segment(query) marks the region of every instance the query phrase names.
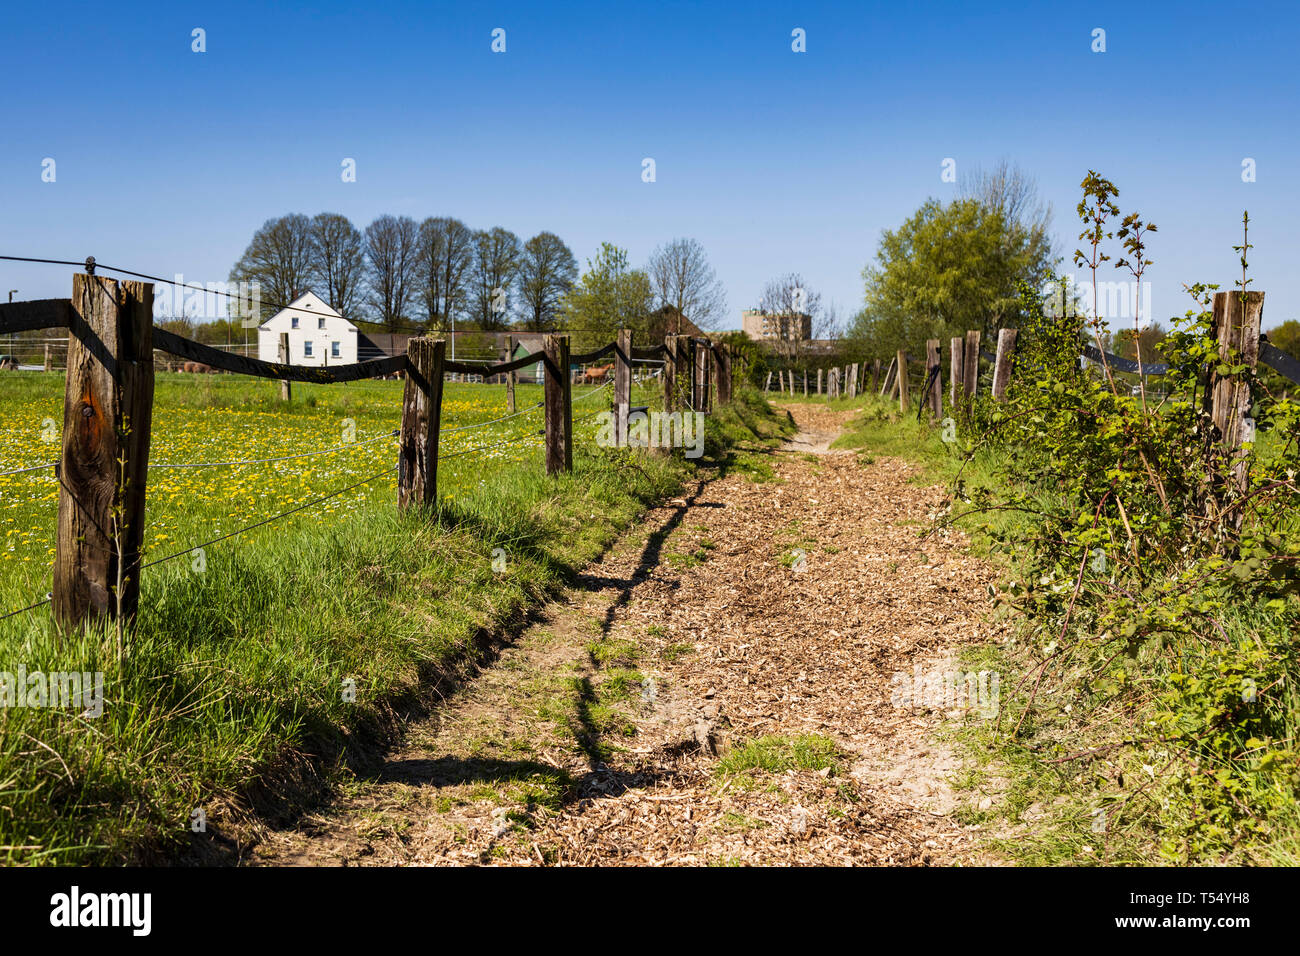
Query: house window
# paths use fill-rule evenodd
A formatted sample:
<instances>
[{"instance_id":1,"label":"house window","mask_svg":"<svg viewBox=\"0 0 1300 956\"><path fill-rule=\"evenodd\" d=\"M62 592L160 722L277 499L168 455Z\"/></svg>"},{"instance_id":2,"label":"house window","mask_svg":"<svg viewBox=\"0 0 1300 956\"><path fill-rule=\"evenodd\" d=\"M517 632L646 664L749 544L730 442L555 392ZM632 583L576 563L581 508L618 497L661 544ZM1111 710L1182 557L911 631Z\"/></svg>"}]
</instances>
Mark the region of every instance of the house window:
<instances>
[{"instance_id":1,"label":"house window","mask_svg":"<svg viewBox=\"0 0 1300 956\"><path fill-rule=\"evenodd\" d=\"M311 357L313 354L313 344L311 340L306 340L304 343L304 357Z\"/></svg>"},{"instance_id":2,"label":"house window","mask_svg":"<svg viewBox=\"0 0 1300 956\"><path fill-rule=\"evenodd\" d=\"M326 318L322 317L318 319L318 329L324 330L326 326Z\"/></svg>"},{"instance_id":3,"label":"house window","mask_svg":"<svg viewBox=\"0 0 1300 956\"><path fill-rule=\"evenodd\" d=\"M331 358L340 358L341 354L340 343L336 341L331 343Z\"/></svg>"},{"instance_id":4,"label":"house window","mask_svg":"<svg viewBox=\"0 0 1300 956\"><path fill-rule=\"evenodd\" d=\"M291 329L299 329L299 319L296 315L291 318Z\"/></svg>"}]
</instances>

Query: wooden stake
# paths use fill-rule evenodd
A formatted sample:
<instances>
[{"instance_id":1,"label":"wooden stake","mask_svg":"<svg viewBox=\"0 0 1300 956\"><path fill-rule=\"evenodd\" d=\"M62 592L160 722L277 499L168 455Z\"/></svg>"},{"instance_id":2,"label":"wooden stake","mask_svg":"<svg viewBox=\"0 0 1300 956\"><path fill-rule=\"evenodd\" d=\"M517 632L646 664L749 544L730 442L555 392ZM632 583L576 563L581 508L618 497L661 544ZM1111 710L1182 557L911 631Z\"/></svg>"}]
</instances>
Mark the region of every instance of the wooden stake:
<instances>
[{"instance_id":1,"label":"wooden stake","mask_svg":"<svg viewBox=\"0 0 1300 956\"><path fill-rule=\"evenodd\" d=\"M897 353L896 361L897 365L898 391L901 413L906 414L909 410L909 397L906 352L900 348Z\"/></svg>"},{"instance_id":2,"label":"wooden stake","mask_svg":"<svg viewBox=\"0 0 1300 956\"><path fill-rule=\"evenodd\" d=\"M398 509L404 511L415 506L424 507L435 506L437 501L437 471L444 361L446 342L419 335L408 340L407 349L408 367L405 380L399 441Z\"/></svg>"},{"instance_id":3,"label":"wooden stake","mask_svg":"<svg viewBox=\"0 0 1300 956\"><path fill-rule=\"evenodd\" d=\"M571 396L568 372L570 350L568 335L550 334L544 338L544 351L546 356L544 388L545 432L545 456L547 473L552 475L562 471L570 471L572 467L571 444Z\"/></svg>"},{"instance_id":4,"label":"wooden stake","mask_svg":"<svg viewBox=\"0 0 1300 956\"><path fill-rule=\"evenodd\" d=\"M885 397L886 392L890 387L895 368L897 361L897 357L891 359L891 361L886 371L882 382L880 391L877 397L881 398Z\"/></svg>"},{"instance_id":5,"label":"wooden stake","mask_svg":"<svg viewBox=\"0 0 1300 956\"><path fill-rule=\"evenodd\" d=\"M628 423L630 411L632 330L628 329L619 329L616 338L614 380L615 443L618 448L627 447Z\"/></svg>"},{"instance_id":6,"label":"wooden stake","mask_svg":"<svg viewBox=\"0 0 1300 956\"><path fill-rule=\"evenodd\" d=\"M950 407L954 410L958 407L964 393L964 375L965 361L964 357L965 347L963 337L952 337L950 343Z\"/></svg>"},{"instance_id":7,"label":"wooden stake","mask_svg":"<svg viewBox=\"0 0 1300 956\"><path fill-rule=\"evenodd\" d=\"M965 347L963 383L966 397L973 400L977 392L981 333L977 330L967 331Z\"/></svg>"},{"instance_id":8,"label":"wooden stake","mask_svg":"<svg viewBox=\"0 0 1300 956\"><path fill-rule=\"evenodd\" d=\"M926 345L927 380L932 374L934 378L926 398L931 412L936 420L942 415L942 395L940 345L940 339L928 339Z\"/></svg>"},{"instance_id":9,"label":"wooden stake","mask_svg":"<svg viewBox=\"0 0 1300 956\"><path fill-rule=\"evenodd\" d=\"M994 375L992 389L992 396L995 401L1000 403L1005 401L1005 394L1008 386L1011 373L1012 359L1017 333L1016 329L1000 329L998 335Z\"/></svg>"},{"instance_id":10,"label":"wooden stake","mask_svg":"<svg viewBox=\"0 0 1300 956\"><path fill-rule=\"evenodd\" d=\"M52 596L53 615L61 628L68 632L89 619L116 619L128 626L134 619L138 605L154 380L152 341L153 285L76 273L73 283L66 377L62 452L57 472L60 487Z\"/></svg>"},{"instance_id":11,"label":"wooden stake","mask_svg":"<svg viewBox=\"0 0 1300 956\"><path fill-rule=\"evenodd\" d=\"M288 333L280 333L278 345L278 363L286 365L290 363L289 344L289 337ZM291 382L287 379L281 380L280 397L283 402L291 402Z\"/></svg>"},{"instance_id":12,"label":"wooden stake","mask_svg":"<svg viewBox=\"0 0 1300 956\"><path fill-rule=\"evenodd\" d=\"M1232 365L1244 364L1251 370L1257 365L1264 292L1246 292L1244 303L1241 291L1215 293L1213 301L1213 316L1222 362ZM1220 374L1213 366L1209 372L1207 392L1213 425L1217 429L1222 447L1240 459L1234 466L1234 475L1237 491L1245 493L1248 476L1245 459L1240 450L1247 433L1246 421L1251 405L1249 375Z\"/></svg>"},{"instance_id":13,"label":"wooden stake","mask_svg":"<svg viewBox=\"0 0 1300 956\"><path fill-rule=\"evenodd\" d=\"M507 414L512 414L516 412L516 399L515 390L517 379L516 371L512 370L506 374L506 383ZM515 341L513 335L507 335L506 340L506 361L509 362L514 360Z\"/></svg>"},{"instance_id":14,"label":"wooden stake","mask_svg":"<svg viewBox=\"0 0 1300 956\"><path fill-rule=\"evenodd\" d=\"M718 357L718 391L717 396L719 404L724 405L731 404L734 384L732 367L733 359L731 346L728 342L719 346Z\"/></svg>"},{"instance_id":15,"label":"wooden stake","mask_svg":"<svg viewBox=\"0 0 1300 956\"><path fill-rule=\"evenodd\" d=\"M665 336L665 358L663 388L663 400L665 411L670 413L678 409L677 379L678 357L677 335L670 334Z\"/></svg>"}]
</instances>

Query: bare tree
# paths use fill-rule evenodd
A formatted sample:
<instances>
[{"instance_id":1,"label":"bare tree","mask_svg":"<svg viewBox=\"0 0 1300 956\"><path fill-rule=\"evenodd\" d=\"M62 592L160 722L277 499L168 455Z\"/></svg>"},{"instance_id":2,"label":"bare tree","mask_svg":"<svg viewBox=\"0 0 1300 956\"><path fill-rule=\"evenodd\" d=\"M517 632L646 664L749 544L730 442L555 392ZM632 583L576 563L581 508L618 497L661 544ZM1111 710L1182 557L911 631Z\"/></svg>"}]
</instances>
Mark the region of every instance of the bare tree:
<instances>
[{"instance_id":1,"label":"bare tree","mask_svg":"<svg viewBox=\"0 0 1300 956\"><path fill-rule=\"evenodd\" d=\"M647 267L657 300L664 306L671 306L678 315L685 316L702 329L712 329L722 319L726 308L725 291L709 263L703 246L695 239L677 238L659 247L652 253Z\"/></svg>"},{"instance_id":2,"label":"bare tree","mask_svg":"<svg viewBox=\"0 0 1300 956\"><path fill-rule=\"evenodd\" d=\"M390 332L390 351L393 345L392 335L406 315L416 288L419 241L419 227L412 218L383 215L366 227L364 249L369 272L370 303L377 319Z\"/></svg>"},{"instance_id":3,"label":"bare tree","mask_svg":"<svg viewBox=\"0 0 1300 956\"><path fill-rule=\"evenodd\" d=\"M509 297L515 278L521 253L519 239L514 233L500 226L475 233L470 286L470 314L484 331L504 327L509 309Z\"/></svg>"},{"instance_id":4,"label":"bare tree","mask_svg":"<svg viewBox=\"0 0 1300 956\"><path fill-rule=\"evenodd\" d=\"M426 320L431 328L448 329L456 316L464 313L467 306L467 287L474 249L474 233L460 220L446 216L425 219L420 228L420 286Z\"/></svg>"},{"instance_id":5,"label":"bare tree","mask_svg":"<svg viewBox=\"0 0 1300 956\"><path fill-rule=\"evenodd\" d=\"M800 273L790 273L767 282L758 310L763 314L765 336L779 356L792 361L805 351L811 339L826 331L826 316L822 311L820 294L809 289ZM829 317L835 322L834 312Z\"/></svg>"},{"instance_id":6,"label":"bare tree","mask_svg":"<svg viewBox=\"0 0 1300 956\"><path fill-rule=\"evenodd\" d=\"M260 285L262 301L270 308L276 309L291 302L309 289L312 279L312 234L310 222L305 215L291 214L268 220L256 232L241 258L232 269L229 277L231 282L254 282ZM258 316L258 322L263 321L269 316Z\"/></svg>"},{"instance_id":7,"label":"bare tree","mask_svg":"<svg viewBox=\"0 0 1300 956\"><path fill-rule=\"evenodd\" d=\"M362 247L362 235L347 217L333 213L322 213L312 218L310 225L312 273L329 306L344 316L352 314L358 303L365 274L365 259Z\"/></svg>"},{"instance_id":8,"label":"bare tree","mask_svg":"<svg viewBox=\"0 0 1300 956\"><path fill-rule=\"evenodd\" d=\"M1010 232L1027 246L1037 264L1050 266L1057 257L1051 237L1052 206L1040 197L1036 179L1003 158L991 170L986 171L977 166L961 177L960 192L962 196L976 200L1001 214Z\"/></svg>"},{"instance_id":9,"label":"bare tree","mask_svg":"<svg viewBox=\"0 0 1300 956\"><path fill-rule=\"evenodd\" d=\"M549 232L542 232L528 240L524 245L518 268L518 287L523 306L526 327L533 331L547 331L555 327L558 321L559 305L564 296L573 285L577 275L577 264L572 252L558 236Z\"/></svg>"}]
</instances>

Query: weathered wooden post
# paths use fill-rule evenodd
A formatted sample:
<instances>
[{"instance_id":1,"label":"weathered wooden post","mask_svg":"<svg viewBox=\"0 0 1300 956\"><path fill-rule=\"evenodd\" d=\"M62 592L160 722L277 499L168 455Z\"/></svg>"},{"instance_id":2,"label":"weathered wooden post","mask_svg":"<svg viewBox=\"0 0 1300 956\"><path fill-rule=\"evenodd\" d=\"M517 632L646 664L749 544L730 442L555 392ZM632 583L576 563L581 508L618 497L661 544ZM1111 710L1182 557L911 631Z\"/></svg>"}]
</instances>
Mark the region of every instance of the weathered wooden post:
<instances>
[{"instance_id":1,"label":"weathered wooden post","mask_svg":"<svg viewBox=\"0 0 1300 956\"><path fill-rule=\"evenodd\" d=\"M506 373L506 382L507 414L513 414L516 410L516 389L517 377L515 369ZM513 335L506 335L506 363L514 360L515 342Z\"/></svg>"},{"instance_id":2,"label":"weathered wooden post","mask_svg":"<svg viewBox=\"0 0 1300 956\"><path fill-rule=\"evenodd\" d=\"M663 390L663 399L665 411L670 413L678 410L677 377L678 358L677 335L670 334L665 336L665 356Z\"/></svg>"},{"instance_id":3,"label":"weathered wooden post","mask_svg":"<svg viewBox=\"0 0 1300 956\"><path fill-rule=\"evenodd\" d=\"M1011 372L1012 359L1017 333L1017 329L1001 329L998 334L994 374L992 389L992 396L995 402L1004 402Z\"/></svg>"},{"instance_id":4,"label":"weathered wooden post","mask_svg":"<svg viewBox=\"0 0 1300 956\"><path fill-rule=\"evenodd\" d=\"M614 389L615 440L617 448L627 447L628 421L630 415L632 330L628 329L620 329L617 334L615 346Z\"/></svg>"},{"instance_id":5,"label":"weathered wooden post","mask_svg":"<svg viewBox=\"0 0 1300 956\"><path fill-rule=\"evenodd\" d=\"M969 400L973 400L977 392L980 351L981 333L977 330L969 330L966 335L964 359L965 363L963 381L966 396Z\"/></svg>"},{"instance_id":6,"label":"weathered wooden post","mask_svg":"<svg viewBox=\"0 0 1300 956\"><path fill-rule=\"evenodd\" d=\"M860 363L853 363L852 367L850 393L850 397L855 398L859 395L859 377Z\"/></svg>"},{"instance_id":7,"label":"weathered wooden post","mask_svg":"<svg viewBox=\"0 0 1300 956\"><path fill-rule=\"evenodd\" d=\"M900 407L900 412L906 414L909 410L908 375L906 354L903 349L899 349L896 358L897 366L898 388Z\"/></svg>"},{"instance_id":8,"label":"weathered wooden post","mask_svg":"<svg viewBox=\"0 0 1300 956\"><path fill-rule=\"evenodd\" d=\"M874 359L872 363L872 393L876 394L878 390L881 367L881 363L879 359Z\"/></svg>"},{"instance_id":9,"label":"weathered wooden post","mask_svg":"<svg viewBox=\"0 0 1300 956\"><path fill-rule=\"evenodd\" d=\"M44 346L44 358L43 371L49 372L51 367L50 362L50 348L48 342Z\"/></svg>"},{"instance_id":10,"label":"weathered wooden post","mask_svg":"<svg viewBox=\"0 0 1300 956\"><path fill-rule=\"evenodd\" d=\"M950 343L950 407L955 410L958 406L964 393L965 346L963 337L952 337Z\"/></svg>"},{"instance_id":11,"label":"weathered wooden post","mask_svg":"<svg viewBox=\"0 0 1300 956\"><path fill-rule=\"evenodd\" d=\"M924 398L933 416L937 419L942 413L942 393L940 347L940 339L929 339L926 343L926 381L930 382L929 390Z\"/></svg>"},{"instance_id":12,"label":"weathered wooden post","mask_svg":"<svg viewBox=\"0 0 1300 956\"><path fill-rule=\"evenodd\" d=\"M819 396L823 394L823 369L819 368L817 371L817 393Z\"/></svg>"},{"instance_id":13,"label":"weathered wooden post","mask_svg":"<svg viewBox=\"0 0 1300 956\"><path fill-rule=\"evenodd\" d=\"M732 365L733 360L731 346L728 342L718 347L717 364L718 373L717 378L717 400L720 405L731 404L734 386Z\"/></svg>"},{"instance_id":14,"label":"weathered wooden post","mask_svg":"<svg viewBox=\"0 0 1300 956\"><path fill-rule=\"evenodd\" d=\"M289 339L288 333L280 333L278 344L278 362L283 365L290 364ZM291 382L287 379L281 380L280 396L282 401L287 402L291 402Z\"/></svg>"},{"instance_id":15,"label":"weathered wooden post","mask_svg":"<svg viewBox=\"0 0 1300 956\"><path fill-rule=\"evenodd\" d=\"M692 406L695 411L707 412L707 349L698 341L692 339L694 350L694 358L693 395Z\"/></svg>"},{"instance_id":16,"label":"weathered wooden post","mask_svg":"<svg viewBox=\"0 0 1300 956\"><path fill-rule=\"evenodd\" d=\"M435 505L437 500L437 470L444 360L446 341L418 335L408 340L407 351L408 367L406 372L399 439L398 509L404 511L412 507Z\"/></svg>"},{"instance_id":17,"label":"weathered wooden post","mask_svg":"<svg viewBox=\"0 0 1300 956\"><path fill-rule=\"evenodd\" d=\"M56 622L63 630L72 630L88 619L117 619L129 626L138 608L154 381L152 338L153 284L113 280L89 274L74 274L66 371L62 453L56 472L59 482L58 525L53 573L52 606Z\"/></svg>"},{"instance_id":18,"label":"weathered wooden post","mask_svg":"<svg viewBox=\"0 0 1300 956\"><path fill-rule=\"evenodd\" d=\"M1210 367L1206 393L1213 424L1219 434L1222 447L1237 459L1233 467L1236 491L1245 493L1248 478L1247 462L1241 450L1242 443L1249 437L1246 421L1251 406L1250 375L1219 374L1216 367ZM1213 316L1221 362L1230 365L1244 365L1251 370L1257 365L1264 293L1259 291L1246 292L1216 292L1213 301ZM1239 528L1243 516L1239 508L1234 524Z\"/></svg>"},{"instance_id":19,"label":"weathered wooden post","mask_svg":"<svg viewBox=\"0 0 1300 956\"><path fill-rule=\"evenodd\" d=\"M547 474L571 470L571 397L568 372L570 349L568 335L550 334L544 338L544 402L545 424L545 457Z\"/></svg>"},{"instance_id":20,"label":"weathered wooden post","mask_svg":"<svg viewBox=\"0 0 1300 956\"><path fill-rule=\"evenodd\" d=\"M879 398L884 398L892 383L896 364L897 362L897 357L892 358L881 383L880 391L877 396Z\"/></svg>"},{"instance_id":21,"label":"weathered wooden post","mask_svg":"<svg viewBox=\"0 0 1300 956\"><path fill-rule=\"evenodd\" d=\"M764 393L770 393L770 386L773 374L770 370L767 374L764 387Z\"/></svg>"}]
</instances>

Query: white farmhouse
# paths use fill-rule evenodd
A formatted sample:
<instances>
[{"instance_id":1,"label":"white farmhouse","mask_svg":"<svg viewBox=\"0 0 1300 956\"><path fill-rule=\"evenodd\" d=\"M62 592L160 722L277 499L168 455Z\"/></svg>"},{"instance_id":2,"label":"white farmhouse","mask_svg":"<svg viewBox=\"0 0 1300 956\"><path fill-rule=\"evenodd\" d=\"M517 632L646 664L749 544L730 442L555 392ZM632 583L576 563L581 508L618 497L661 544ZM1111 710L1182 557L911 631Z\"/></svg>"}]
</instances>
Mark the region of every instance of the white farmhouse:
<instances>
[{"instance_id":1,"label":"white farmhouse","mask_svg":"<svg viewBox=\"0 0 1300 956\"><path fill-rule=\"evenodd\" d=\"M286 332L289 337L289 364L304 366L330 366L357 363L358 328L333 309L315 293L307 292L258 327L258 358L264 361L279 362L279 336Z\"/></svg>"}]
</instances>

